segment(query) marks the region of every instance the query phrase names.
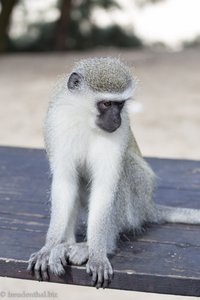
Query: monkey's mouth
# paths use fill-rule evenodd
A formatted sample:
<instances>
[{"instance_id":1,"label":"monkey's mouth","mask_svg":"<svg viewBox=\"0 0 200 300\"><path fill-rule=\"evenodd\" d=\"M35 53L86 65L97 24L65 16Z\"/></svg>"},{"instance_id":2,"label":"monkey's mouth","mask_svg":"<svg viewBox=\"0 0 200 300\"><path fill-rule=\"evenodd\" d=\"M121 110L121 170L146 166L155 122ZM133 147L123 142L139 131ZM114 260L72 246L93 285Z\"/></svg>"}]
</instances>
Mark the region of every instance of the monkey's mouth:
<instances>
[{"instance_id":1,"label":"monkey's mouth","mask_svg":"<svg viewBox=\"0 0 200 300\"><path fill-rule=\"evenodd\" d=\"M114 132L120 127L121 123L121 119L120 119L116 122L109 122L107 123L99 121L101 122L97 122L98 127L99 127L103 130L110 133Z\"/></svg>"}]
</instances>

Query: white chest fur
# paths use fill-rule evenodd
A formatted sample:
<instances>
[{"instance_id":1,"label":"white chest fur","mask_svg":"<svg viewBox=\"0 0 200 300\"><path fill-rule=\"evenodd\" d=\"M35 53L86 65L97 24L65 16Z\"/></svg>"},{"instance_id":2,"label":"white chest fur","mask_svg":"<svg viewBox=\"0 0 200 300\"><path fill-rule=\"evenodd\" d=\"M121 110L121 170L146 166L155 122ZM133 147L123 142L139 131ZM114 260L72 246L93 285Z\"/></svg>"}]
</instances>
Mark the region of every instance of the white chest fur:
<instances>
[{"instance_id":1,"label":"white chest fur","mask_svg":"<svg viewBox=\"0 0 200 300\"><path fill-rule=\"evenodd\" d=\"M53 169L58 165L66 164L68 168L70 163L76 168L81 168L87 166L87 168L93 168L93 165L99 164L99 167L109 163L112 167L112 162L120 157L123 153L123 149L127 143L128 133L128 128L126 122L122 121L121 127L113 133L108 133L97 127L96 122L96 116L98 113L93 103L92 110L84 106L84 100L81 105L79 100L77 104L73 101L67 103L62 100L52 105L49 110L45 124L45 139L47 151L49 155L51 167Z\"/></svg>"}]
</instances>

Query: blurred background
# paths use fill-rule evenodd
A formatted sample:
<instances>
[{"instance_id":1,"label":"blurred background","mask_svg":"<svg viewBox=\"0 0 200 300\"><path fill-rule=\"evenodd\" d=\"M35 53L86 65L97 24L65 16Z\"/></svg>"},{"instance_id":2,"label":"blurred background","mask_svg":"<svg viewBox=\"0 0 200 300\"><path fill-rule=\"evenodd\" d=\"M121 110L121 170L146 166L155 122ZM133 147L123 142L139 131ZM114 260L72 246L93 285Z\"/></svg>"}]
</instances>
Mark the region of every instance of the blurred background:
<instances>
[{"instance_id":1,"label":"blurred background","mask_svg":"<svg viewBox=\"0 0 200 300\"><path fill-rule=\"evenodd\" d=\"M200 159L200 153L200 20L199 16L200 6L200 0L79 0L0 0L0 122L1 126L0 135L0 144L30 147L43 147L42 125L52 87L58 75L65 72L69 72L74 62L83 57L100 56L119 56L128 64L139 81L134 101L130 107L130 115L131 123L137 139L144 155L150 156Z\"/></svg>"},{"instance_id":2,"label":"blurred background","mask_svg":"<svg viewBox=\"0 0 200 300\"><path fill-rule=\"evenodd\" d=\"M70 71L74 62L81 58L97 56L112 56L119 57L128 64L138 81L138 87L134 97L135 101L130 105L129 109L131 124L143 154L148 156L196 159L200 159L200 0L194 0L19 0L0 0L0 145L18 146L39 148L43 147L42 126L52 88L59 74ZM52 290L57 293L57 298L63 299L69 294L71 299L89 299L109 298L123 299L161 299L160 295L146 295L142 293L134 293L114 291L104 291L100 292L92 289L53 284L50 288L49 284L0 278L0 290L10 290L14 292ZM178 297L162 296L162 298L176 299Z\"/></svg>"}]
</instances>

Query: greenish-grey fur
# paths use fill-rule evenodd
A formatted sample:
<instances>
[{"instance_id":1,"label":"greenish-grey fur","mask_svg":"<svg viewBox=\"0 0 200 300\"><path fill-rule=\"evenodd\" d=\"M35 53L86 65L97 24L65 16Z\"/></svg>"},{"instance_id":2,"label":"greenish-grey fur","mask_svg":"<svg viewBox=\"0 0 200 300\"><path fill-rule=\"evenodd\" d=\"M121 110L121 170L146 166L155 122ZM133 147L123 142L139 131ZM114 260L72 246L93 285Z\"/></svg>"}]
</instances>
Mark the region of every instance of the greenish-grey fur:
<instances>
[{"instance_id":1,"label":"greenish-grey fur","mask_svg":"<svg viewBox=\"0 0 200 300\"><path fill-rule=\"evenodd\" d=\"M75 67L73 71L80 73L84 78L87 84L93 91L102 92L118 93L122 92L128 88L132 83L132 76L128 67L119 60L120 59L107 57L106 58L102 57L103 58L98 58L84 59L78 62Z\"/></svg>"}]
</instances>

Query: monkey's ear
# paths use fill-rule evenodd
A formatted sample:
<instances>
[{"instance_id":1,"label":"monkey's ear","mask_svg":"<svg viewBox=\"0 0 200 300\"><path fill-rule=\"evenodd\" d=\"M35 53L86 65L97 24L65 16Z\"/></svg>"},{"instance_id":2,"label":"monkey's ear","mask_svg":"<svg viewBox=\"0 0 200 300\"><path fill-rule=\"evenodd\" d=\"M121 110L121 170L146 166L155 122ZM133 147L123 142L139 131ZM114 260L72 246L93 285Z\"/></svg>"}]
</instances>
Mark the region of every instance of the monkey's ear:
<instances>
[{"instance_id":1,"label":"monkey's ear","mask_svg":"<svg viewBox=\"0 0 200 300\"><path fill-rule=\"evenodd\" d=\"M83 78L82 75L81 75L77 73L73 72L70 76L67 84L68 85L68 89L70 90L74 90L79 88L81 84Z\"/></svg>"}]
</instances>

